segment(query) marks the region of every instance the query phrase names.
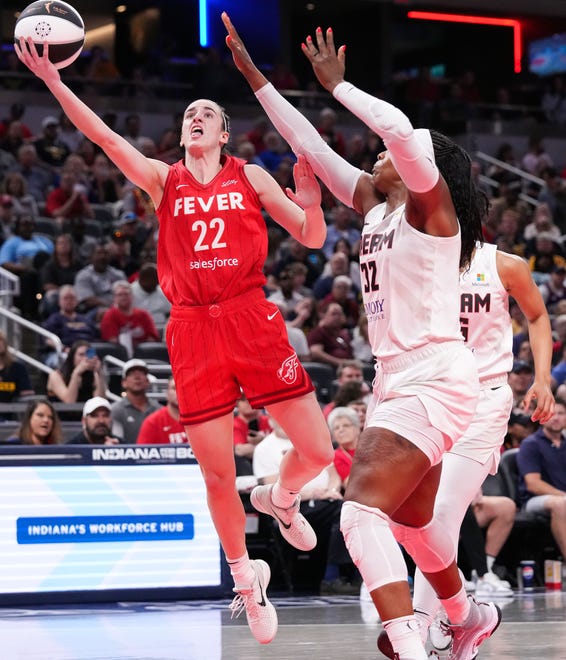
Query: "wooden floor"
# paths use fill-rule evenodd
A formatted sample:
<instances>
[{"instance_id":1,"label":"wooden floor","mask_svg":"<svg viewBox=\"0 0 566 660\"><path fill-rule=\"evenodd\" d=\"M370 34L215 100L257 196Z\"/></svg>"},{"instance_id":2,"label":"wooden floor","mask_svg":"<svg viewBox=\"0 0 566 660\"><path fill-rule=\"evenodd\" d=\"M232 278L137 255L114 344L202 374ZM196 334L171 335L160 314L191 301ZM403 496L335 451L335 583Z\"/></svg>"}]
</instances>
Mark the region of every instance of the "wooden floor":
<instances>
[{"instance_id":1,"label":"wooden floor","mask_svg":"<svg viewBox=\"0 0 566 660\"><path fill-rule=\"evenodd\" d=\"M229 601L199 601L136 603L119 603L110 605L0 608L0 660L301 660L363 660L383 657L376 649L376 638L381 628L380 623L369 621L357 598L349 597L272 598L279 615L278 635L270 645L262 646L255 642L243 618L231 620L227 608ZM499 659L526 660L566 660L566 593L537 591L528 595L517 593L515 598L497 602L503 609L502 625L482 646L477 660Z\"/></svg>"}]
</instances>

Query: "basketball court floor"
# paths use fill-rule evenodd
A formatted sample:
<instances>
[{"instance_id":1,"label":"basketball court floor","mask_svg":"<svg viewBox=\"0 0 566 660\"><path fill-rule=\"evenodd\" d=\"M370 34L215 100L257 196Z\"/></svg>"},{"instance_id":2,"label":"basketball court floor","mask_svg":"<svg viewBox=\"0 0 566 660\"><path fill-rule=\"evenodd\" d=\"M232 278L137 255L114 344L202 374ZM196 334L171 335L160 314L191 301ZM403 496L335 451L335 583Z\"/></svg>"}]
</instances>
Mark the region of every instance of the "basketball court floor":
<instances>
[{"instance_id":1,"label":"basketball court floor","mask_svg":"<svg viewBox=\"0 0 566 660\"><path fill-rule=\"evenodd\" d=\"M231 620L227 600L167 602L121 603L102 605L0 608L0 660L7 660L349 660L377 659L384 657L376 650L376 638L381 629L380 624L369 619L356 597L310 597L271 598L278 610L279 626L277 637L270 645L262 646L255 642L245 622L245 614L237 620ZM493 637L482 645L477 660L507 659L516 660L566 660L566 593L537 590L529 594L519 593L513 598L498 602L503 612L502 624Z\"/></svg>"}]
</instances>

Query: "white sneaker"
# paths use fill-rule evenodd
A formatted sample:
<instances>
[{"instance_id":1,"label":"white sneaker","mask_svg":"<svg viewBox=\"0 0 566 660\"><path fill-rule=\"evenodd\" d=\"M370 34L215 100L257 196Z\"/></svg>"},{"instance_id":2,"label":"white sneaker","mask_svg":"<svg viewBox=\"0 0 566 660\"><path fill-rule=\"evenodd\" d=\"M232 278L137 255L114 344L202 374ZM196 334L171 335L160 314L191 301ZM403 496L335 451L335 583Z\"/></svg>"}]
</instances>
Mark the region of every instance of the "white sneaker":
<instances>
[{"instance_id":1,"label":"white sneaker","mask_svg":"<svg viewBox=\"0 0 566 660\"><path fill-rule=\"evenodd\" d=\"M315 532L299 510L300 500L299 496L292 507L285 509L277 507L272 503L271 496L273 484L258 486L253 489L250 496L250 500L255 509L272 516L278 521L281 534L285 540L299 550L306 551L312 550L316 546L317 540Z\"/></svg>"},{"instance_id":2,"label":"white sneaker","mask_svg":"<svg viewBox=\"0 0 566 660\"><path fill-rule=\"evenodd\" d=\"M468 580L463 577L462 575L462 580L464 588L467 593L474 593L476 589L476 582L472 579L473 580Z\"/></svg>"},{"instance_id":3,"label":"white sneaker","mask_svg":"<svg viewBox=\"0 0 566 660\"><path fill-rule=\"evenodd\" d=\"M277 612L268 599L266 591L272 573L267 563L262 560L251 560L251 564L256 576L251 586L246 588L236 587L232 590L237 594L229 607L232 613L232 618L237 618L245 608L248 624L255 639L262 644L268 644L273 640L277 632L278 626Z\"/></svg>"},{"instance_id":4,"label":"white sneaker","mask_svg":"<svg viewBox=\"0 0 566 660\"><path fill-rule=\"evenodd\" d=\"M439 651L443 651L449 648L452 643L452 632L449 626L449 622L443 609L440 609L429 629L429 637L432 647Z\"/></svg>"},{"instance_id":5,"label":"white sneaker","mask_svg":"<svg viewBox=\"0 0 566 660\"><path fill-rule=\"evenodd\" d=\"M490 572L488 572L477 580L475 594L477 598L490 600L493 598L506 598L513 597L514 593L507 582L500 580L498 576Z\"/></svg>"},{"instance_id":6,"label":"white sneaker","mask_svg":"<svg viewBox=\"0 0 566 660\"><path fill-rule=\"evenodd\" d=\"M501 622L501 611L498 606L493 603L476 602L473 596L468 595L471 607L467 619L461 624L450 624L453 637L453 641L448 660L474 660L477 655L478 649L482 642L493 634Z\"/></svg>"},{"instance_id":7,"label":"white sneaker","mask_svg":"<svg viewBox=\"0 0 566 660\"><path fill-rule=\"evenodd\" d=\"M362 619L366 624L371 625L378 624L381 620L366 585L363 581L360 588L359 603L360 601L360 610Z\"/></svg>"}]
</instances>

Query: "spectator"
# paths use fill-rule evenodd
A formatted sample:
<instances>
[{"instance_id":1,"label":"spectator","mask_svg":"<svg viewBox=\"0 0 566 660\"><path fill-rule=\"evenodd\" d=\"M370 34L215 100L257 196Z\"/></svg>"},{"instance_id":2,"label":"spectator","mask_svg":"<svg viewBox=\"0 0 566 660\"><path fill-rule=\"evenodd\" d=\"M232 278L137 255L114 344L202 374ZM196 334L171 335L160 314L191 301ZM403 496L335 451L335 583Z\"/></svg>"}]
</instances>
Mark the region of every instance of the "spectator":
<instances>
[{"instance_id":1,"label":"spectator","mask_svg":"<svg viewBox=\"0 0 566 660\"><path fill-rule=\"evenodd\" d=\"M4 404L8 404L24 396L34 395L34 392L26 366L22 363L16 360L9 349L7 338L4 332L0 331L0 403ZM0 419L6 419L10 417L10 413L0 415Z\"/></svg>"},{"instance_id":2,"label":"spectator","mask_svg":"<svg viewBox=\"0 0 566 660\"><path fill-rule=\"evenodd\" d=\"M142 224L139 217L135 213L130 211L126 211L120 215L114 226L120 233L125 238L129 241L130 247L130 252L131 256L134 261L138 260L143 250L147 245L153 231L151 225Z\"/></svg>"},{"instance_id":3,"label":"spectator","mask_svg":"<svg viewBox=\"0 0 566 660\"><path fill-rule=\"evenodd\" d=\"M326 260L324 254L321 250L309 249L293 237L289 237L281 246L281 255L275 262L271 273L277 278L283 269L292 263L298 262L306 265L308 273L304 282L307 287L311 288L316 280L322 272Z\"/></svg>"},{"instance_id":4,"label":"spectator","mask_svg":"<svg viewBox=\"0 0 566 660\"><path fill-rule=\"evenodd\" d=\"M77 216L88 218L94 218L94 212L88 200L86 186L78 180L75 171L66 168L61 175L59 185L50 192L47 197L45 211L46 215L53 217L60 227L63 227L64 220Z\"/></svg>"},{"instance_id":5,"label":"spectator","mask_svg":"<svg viewBox=\"0 0 566 660\"><path fill-rule=\"evenodd\" d=\"M374 358L368 334L368 320L365 312L361 311L356 327L353 328L352 347L355 359L366 364L373 364Z\"/></svg>"},{"instance_id":6,"label":"spectator","mask_svg":"<svg viewBox=\"0 0 566 660\"><path fill-rule=\"evenodd\" d=\"M147 365L143 360L131 359L125 363L122 369L122 385L124 392L122 399L112 404L112 416L113 420L112 429L113 434L122 437L127 444L135 444L142 424L145 418L160 408L159 404L149 399L147 395L150 385L148 376L149 372Z\"/></svg>"},{"instance_id":7,"label":"spectator","mask_svg":"<svg viewBox=\"0 0 566 660\"><path fill-rule=\"evenodd\" d=\"M313 360L326 363L337 368L346 360L351 360L353 356L350 333L346 326L346 319L341 306L337 303L330 303L323 314L317 327L310 331L307 337Z\"/></svg>"},{"instance_id":8,"label":"spectator","mask_svg":"<svg viewBox=\"0 0 566 660\"><path fill-rule=\"evenodd\" d=\"M566 259L560 245L553 240L552 234L544 232L540 232L535 239L535 248L533 254L529 257L528 262L533 275L533 279L538 284L548 279L552 270L556 267L562 267L566 268Z\"/></svg>"},{"instance_id":9,"label":"spectator","mask_svg":"<svg viewBox=\"0 0 566 660\"><path fill-rule=\"evenodd\" d=\"M297 305L303 300L304 296L295 290L295 282L290 267L281 271L278 280L279 285L278 289L266 298L271 302L277 305L282 305L285 309L287 313L286 319L295 317Z\"/></svg>"},{"instance_id":10,"label":"spectator","mask_svg":"<svg viewBox=\"0 0 566 660\"><path fill-rule=\"evenodd\" d=\"M545 186L540 191L537 198L539 203L546 203L551 211L554 223L557 225L562 234L566 234L566 183L554 166L542 169L540 176L545 182Z\"/></svg>"},{"instance_id":11,"label":"spectator","mask_svg":"<svg viewBox=\"0 0 566 660\"><path fill-rule=\"evenodd\" d=\"M555 265L550 274L549 279L539 285L539 289L543 298L545 304L550 314L554 314L556 304L560 301L566 299L566 286L564 281L566 274L566 266Z\"/></svg>"},{"instance_id":12,"label":"spectator","mask_svg":"<svg viewBox=\"0 0 566 660\"><path fill-rule=\"evenodd\" d=\"M162 334L170 314L171 304L164 295L158 282L157 267L155 263L146 263L141 266L138 277L132 284L133 305L144 310L151 316L159 333Z\"/></svg>"},{"instance_id":13,"label":"spectator","mask_svg":"<svg viewBox=\"0 0 566 660\"><path fill-rule=\"evenodd\" d=\"M14 212L13 200L11 195L4 194L0 194L0 244L12 236L15 224L16 215Z\"/></svg>"},{"instance_id":14,"label":"spectator","mask_svg":"<svg viewBox=\"0 0 566 660\"><path fill-rule=\"evenodd\" d=\"M85 340L77 340L72 345L62 366L49 374L46 387L49 398L66 403L72 403L83 402L95 396L103 397L106 393L106 382L101 362L96 353ZM76 417L70 413L71 418Z\"/></svg>"},{"instance_id":15,"label":"spectator","mask_svg":"<svg viewBox=\"0 0 566 660\"><path fill-rule=\"evenodd\" d=\"M361 232L354 224L354 214L353 210L343 204L339 204L330 212L331 221L327 227L327 236L322 249L327 259L330 259L335 250L336 242L340 239L345 239L350 246L350 254L357 254Z\"/></svg>"},{"instance_id":16,"label":"spectator","mask_svg":"<svg viewBox=\"0 0 566 660\"><path fill-rule=\"evenodd\" d=\"M264 139L265 135L270 129L270 123L265 115L259 115L253 122L251 130L246 134L246 138L254 145L256 154L258 154L266 148L266 144Z\"/></svg>"},{"instance_id":17,"label":"spectator","mask_svg":"<svg viewBox=\"0 0 566 660\"><path fill-rule=\"evenodd\" d=\"M87 400L83 406L82 417L82 431L67 440L65 444L89 444L116 445L124 442L121 438L112 433L112 423L111 406L108 400L100 396L96 396Z\"/></svg>"},{"instance_id":18,"label":"spectator","mask_svg":"<svg viewBox=\"0 0 566 660\"><path fill-rule=\"evenodd\" d=\"M126 235L119 229L112 230L108 244L110 255L110 266L125 273L128 278L132 277L135 272L139 269L139 263L131 256L131 246L130 241Z\"/></svg>"},{"instance_id":19,"label":"spectator","mask_svg":"<svg viewBox=\"0 0 566 660\"><path fill-rule=\"evenodd\" d=\"M542 232L552 233L554 241L561 242L561 233L559 228L553 221L552 213L547 203L539 202L535 208L533 213L531 222L526 226L523 233L523 237L527 244L525 252L525 256L530 256L529 244L536 239L537 235Z\"/></svg>"},{"instance_id":20,"label":"spectator","mask_svg":"<svg viewBox=\"0 0 566 660\"><path fill-rule=\"evenodd\" d=\"M525 396L532 382L534 371L533 366L529 363L515 360L511 371L508 375L508 383L513 392L513 404L512 411L518 414L522 414L525 412L522 408L522 404Z\"/></svg>"},{"instance_id":21,"label":"spectator","mask_svg":"<svg viewBox=\"0 0 566 660\"><path fill-rule=\"evenodd\" d=\"M7 438L6 444L47 445L61 444L63 437L62 430L58 414L53 405L47 399L38 399L29 402L16 435Z\"/></svg>"},{"instance_id":22,"label":"spectator","mask_svg":"<svg viewBox=\"0 0 566 660\"><path fill-rule=\"evenodd\" d=\"M113 301L113 306L103 314L100 325L101 336L104 341L116 342L122 344L126 349L131 358L136 346L144 342L160 340L159 334L151 317L148 312L140 308L134 307L132 291L132 285L126 280L118 280L112 285Z\"/></svg>"},{"instance_id":23,"label":"spectator","mask_svg":"<svg viewBox=\"0 0 566 660\"><path fill-rule=\"evenodd\" d=\"M54 251L50 258L43 265L39 273L40 284L43 297L40 306L41 316L46 319L52 312L57 311L60 286L73 285L77 274L83 265L79 260L73 248L72 237L68 234L62 234L56 237L54 245Z\"/></svg>"},{"instance_id":24,"label":"spectator","mask_svg":"<svg viewBox=\"0 0 566 660\"><path fill-rule=\"evenodd\" d=\"M341 156L346 157L346 145L344 137L337 127L337 121L338 117L336 112L331 107L326 107L321 109L317 126L317 130L331 148Z\"/></svg>"},{"instance_id":25,"label":"spectator","mask_svg":"<svg viewBox=\"0 0 566 660\"><path fill-rule=\"evenodd\" d=\"M346 275L338 275L333 279L331 290L322 300L320 304L321 311L327 308L331 303L335 303L339 304L343 311L345 319L345 327L351 330L357 325L359 317L360 308L353 291L352 280Z\"/></svg>"},{"instance_id":26,"label":"spectator","mask_svg":"<svg viewBox=\"0 0 566 660\"><path fill-rule=\"evenodd\" d=\"M3 177L2 188L3 192L11 197L11 201L13 206L13 211L16 216L23 215L30 215L36 218L39 214L39 208L36 200L31 193L28 192L26 178L19 172L13 172L9 172Z\"/></svg>"},{"instance_id":27,"label":"spectator","mask_svg":"<svg viewBox=\"0 0 566 660\"><path fill-rule=\"evenodd\" d=\"M111 163L105 154L101 153L97 153L94 158L93 163L89 171L88 188L88 201L92 204L113 204L117 202L121 199L122 188L120 175L118 171Z\"/></svg>"},{"instance_id":28,"label":"spectator","mask_svg":"<svg viewBox=\"0 0 566 660\"><path fill-rule=\"evenodd\" d=\"M340 477L332 464L301 489L300 511L309 522L317 534L317 545L310 555L319 561L313 563L319 570L313 581L321 585L321 592L330 593L358 593L359 585L355 587L349 583L357 573L346 550L339 528L339 524L342 501ZM292 448L292 444L281 427L271 417L270 421L273 429L255 449L253 460L253 473L260 483L265 484L275 483L277 478L281 461L285 453Z\"/></svg>"},{"instance_id":29,"label":"spectator","mask_svg":"<svg viewBox=\"0 0 566 660\"><path fill-rule=\"evenodd\" d=\"M364 383L363 369L362 365L358 360L353 359L343 361L336 369L336 379L333 384L333 386L336 392L346 383L353 382ZM324 412L326 418L329 412L334 408L332 402L325 407ZM369 388L366 388L366 395L369 391Z\"/></svg>"},{"instance_id":30,"label":"spectator","mask_svg":"<svg viewBox=\"0 0 566 660\"><path fill-rule=\"evenodd\" d=\"M234 417L234 451L236 456L248 460L251 464L255 447L271 432L271 428L268 415L259 410L252 407L243 393L236 405L236 413Z\"/></svg>"},{"instance_id":31,"label":"spectator","mask_svg":"<svg viewBox=\"0 0 566 660\"><path fill-rule=\"evenodd\" d=\"M41 165L39 161L36 148L34 144L24 144L17 150L17 163L15 171L20 172L26 181L28 193L32 195L37 202L41 202L45 201L48 192L55 180L54 175L47 167Z\"/></svg>"},{"instance_id":32,"label":"spectator","mask_svg":"<svg viewBox=\"0 0 566 660\"><path fill-rule=\"evenodd\" d=\"M26 140L29 140L33 135L31 129L22 121L26 110L25 104L18 102L11 103L9 110L9 116L0 121L0 140L5 135L10 124L14 122L19 122L21 126L22 137Z\"/></svg>"},{"instance_id":33,"label":"spectator","mask_svg":"<svg viewBox=\"0 0 566 660\"><path fill-rule=\"evenodd\" d=\"M335 392L331 401L324 407L323 412L326 418L329 416L330 412L336 408L348 406L351 403L360 399L364 399L369 394L370 390L366 383L360 380L349 380L339 385Z\"/></svg>"},{"instance_id":34,"label":"spectator","mask_svg":"<svg viewBox=\"0 0 566 660\"><path fill-rule=\"evenodd\" d=\"M31 216L25 215L17 217L14 229L14 235L7 239L0 248L0 266L18 276L20 281L20 294L16 299L15 304L19 307L22 314L29 319L37 319L38 301L37 297L40 292L39 276L38 271L53 252L54 248L53 242L48 238L35 232L35 219Z\"/></svg>"},{"instance_id":35,"label":"spectator","mask_svg":"<svg viewBox=\"0 0 566 660\"><path fill-rule=\"evenodd\" d=\"M112 285L118 281L127 279L125 273L109 265L110 253L107 244L97 244L94 249L91 256L91 263L78 272L75 281L75 286L81 311L86 311L96 310L97 321L101 320L103 313L112 305L113 300Z\"/></svg>"},{"instance_id":36,"label":"spectator","mask_svg":"<svg viewBox=\"0 0 566 660\"><path fill-rule=\"evenodd\" d=\"M39 160L50 168L56 171L62 167L68 155L71 153L67 145L58 137L59 127L59 120L53 116L46 116L41 123L42 131L42 135L34 142Z\"/></svg>"},{"instance_id":37,"label":"spectator","mask_svg":"<svg viewBox=\"0 0 566 660\"><path fill-rule=\"evenodd\" d=\"M58 301L58 310L51 313L43 324L44 328L59 337L66 353L76 341L82 340L88 343L99 339L99 334L95 324L89 316L77 312L78 301L75 289L72 285L64 284L58 291L57 297ZM60 356L56 351L52 351L46 357L44 361L49 366L56 368L60 366ZM49 339L46 339L47 346L54 349Z\"/></svg>"},{"instance_id":38,"label":"spectator","mask_svg":"<svg viewBox=\"0 0 566 660\"><path fill-rule=\"evenodd\" d=\"M141 134L141 118L139 114L134 112L127 115L124 120L124 126L123 137L131 144L139 150L142 151L143 146L148 137Z\"/></svg>"},{"instance_id":39,"label":"spectator","mask_svg":"<svg viewBox=\"0 0 566 660\"><path fill-rule=\"evenodd\" d=\"M166 393L166 405L160 408L146 417L142 423L136 440L137 444L187 444L188 440L185 429L179 420L180 414L175 382L170 376Z\"/></svg>"},{"instance_id":40,"label":"spectator","mask_svg":"<svg viewBox=\"0 0 566 660\"><path fill-rule=\"evenodd\" d=\"M544 515L550 517L550 528L562 556L566 558L566 442L564 438L564 431L566 427L566 402L557 398L553 416L534 433L522 441L517 456L517 464L521 478L519 488L521 504L524 511Z\"/></svg>"},{"instance_id":41,"label":"spectator","mask_svg":"<svg viewBox=\"0 0 566 660\"><path fill-rule=\"evenodd\" d=\"M470 505L475 519L480 530L484 530L485 540L481 538L478 549L481 549L480 565L476 569L477 576L476 591L476 597L491 599L498 596L512 596L513 593L507 582L501 580L492 570L496 559L508 538L514 525L517 508L515 502L510 497L484 495L480 490Z\"/></svg>"},{"instance_id":42,"label":"spectator","mask_svg":"<svg viewBox=\"0 0 566 660\"><path fill-rule=\"evenodd\" d=\"M70 153L78 152L80 146L85 136L74 126L64 112L59 113L59 138L68 148Z\"/></svg>"},{"instance_id":43,"label":"spectator","mask_svg":"<svg viewBox=\"0 0 566 660\"><path fill-rule=\"evenodd\" d=\"M537 425L535 422L532 422L529 416L512 412L509 419L508 426L508 430L504 440L504 450L519 447L522 442L526 437L534 432Z\"/></svg>"},{"instance_id":44,"label":"spectator","mask_svg":"<svg viewBox=\"0 0 566 660\"><path fill-rule=\"evenodd\" d=\"M358 413L353 408L342 406L333 409L328 416L328 423L331 433L333 439L337 445L334 456L334 465L342 481L342 489L345 489L349 477L352 461L361 431Z\"/></svg>"},{"instance_id":45,"label":"spectator","mask_svg":"<svg viewBox=\"0 0 566 660\"><path fill-rule=\"evenodd\" d=\"M358 293L361 289L361 280L360 265L358 260L359 244L357 244L354 252L351 245L345 238L339 238L334 245L334 253L342 252L347 258L349 262L349 272L348 274L352 281L355 292ZM330 261L327 261L324 266L322 274L322 278L331 274L332 270Z\"/></svg>"},{"instance_id":46,"label":"spectator","mask_svg":"<svg viewBox=\"0 0 566 660\"><path fill-rule=\"evenodd\" d=\"M528 149L521 159L521 165L522 169L535 176L540 177L543 170L554 166L551 156L546 152L542 138L535 136L529 136Z\"/></svg>"},{"instance_id":47,"label":"spectator","mask_svg":"<svg viewBox=\"0 0 566 660\"><path fill-rule=\"evenodd\" d=\"M331 292L333 282L335 277L339 275L349 276L350 264L348 256L340 251L332 254L328 262L330 271L327 275L323 272L313 285L313 294L317 300L321 300Z\"/></svg>"},{"instance_id":48,"label":"spectator","mask_svg":"<svg viewBox=\"0 0 566 660\"><path fill-rule=\"evenodd\" d=\"M86 224L85 219L81 216L77 216L69 219L65 226L65 231L68 232L72 240L73 248L77 255L77 257L82 263L86 264L90 262L95 248L100 242L94 236L86 234Z\"/></svg>"}]
</instances>

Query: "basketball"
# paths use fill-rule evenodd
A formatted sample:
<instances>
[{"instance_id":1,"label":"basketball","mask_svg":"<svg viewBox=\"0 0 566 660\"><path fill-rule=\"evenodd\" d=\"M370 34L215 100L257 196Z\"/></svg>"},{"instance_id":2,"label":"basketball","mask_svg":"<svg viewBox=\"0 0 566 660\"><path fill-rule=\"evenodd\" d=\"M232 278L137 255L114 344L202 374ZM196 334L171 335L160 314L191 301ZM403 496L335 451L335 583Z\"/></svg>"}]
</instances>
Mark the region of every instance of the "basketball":
<instances>
[{"instance_id":1,"label":"basketball","mask_svg":"<svg viewBox=\"0 0 566 660\"><path fill-rule=\"evenodd\" d=\"M80 15L73 7L66 3L58 0L52 1L36 1L27 6L20 14L15 24L14 39L19 42L20 37L26 38L31 37L40 56L43 54L43 43L49 44L49 60L59 69L66 67L76 60L83 48L85 35L84 23Z\"/></svg>"}]
</instances>

